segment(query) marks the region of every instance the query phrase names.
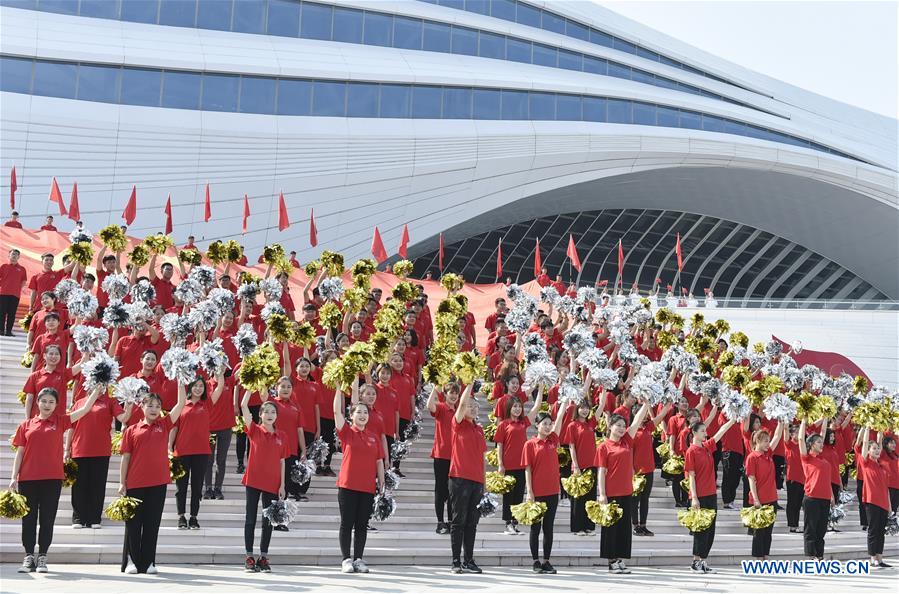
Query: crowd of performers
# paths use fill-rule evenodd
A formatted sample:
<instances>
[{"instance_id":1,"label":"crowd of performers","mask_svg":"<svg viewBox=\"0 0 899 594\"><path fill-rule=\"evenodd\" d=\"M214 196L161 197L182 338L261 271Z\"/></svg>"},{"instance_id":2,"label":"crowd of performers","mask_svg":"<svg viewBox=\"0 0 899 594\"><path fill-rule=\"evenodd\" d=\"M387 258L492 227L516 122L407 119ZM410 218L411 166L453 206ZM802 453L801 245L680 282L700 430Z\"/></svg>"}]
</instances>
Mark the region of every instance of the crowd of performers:
<instances>
[{"instance_id":1,"label":"crowd of performers","mask_svg":"<svg viewBox=\"0 0 899 594\"><path fill-rule=\"evenodd\" d=\"M569 531L585 538L600 530L600 552L612 573L627 575L633 537L650 537L649 498L660 476L670 487L677 515L693 535L691 571L708 574L717 514L739 507L752 536L750 555L763 560L770 555L780 492L785 491L788 531L803 531L806 556L824 558L826 531L835 529L850 499L844 490L852 472L873 566L883 568L884 535L895 530L899 477L895 432L899 415L899 397L860 378L832 377L811 365L801 367L776 342L753 345L724 321L706 322L698 313L689 320L634 296L616 304L592 287L570 290L542 279L539 299L511 285L490 316L477 323L460 292L464 280L450 273L442 278L445 295L433 312L422 286L406 280L412 264L396 263L397 283L388 296L370 284L375 262L362 260L346 270L340 255L328 252L309 265L301 308L297 309L287 285L297 264L278 245L265 248L265 277L231 273L245 257L234 245L215 245L203 257L191 241L177 251L166 236L154 236L128 251L120 228L102 230L104 246L95 255L82 228L65 254L43 254L43 271L28 278L15 249L0 269L6 335L23 289L31 292L24 363L32 370L21 392L24 419L10 440L16 454L9 490L0 496L4 517L22 517L23 572L45 572L62 485L72 481L72 529L99 529L102 524L110 457L120 453L119 498L105 509L108 517L126 521L122 572L156 574L156 544L168 489L174 475L178 529L200 529L202 501L224 499L223 480L229 467L242 474L246 500L245 570L268 572L272 531L287 530L314 477L336 477L343 573L367 573L364 551L372 520L390 517L409 442L420 434L423 413L434 418L433 462L436 533L450 535L452 572L480 573L474 553L479 518L500 512L510 537L528 531L535 573L552 574L553 531L559 504L569 507ZM475 350L477 331L489 333L484 353ZM263 511L261 540L255 545L260 505ZM339 471L332 470L332 455L342 451Z\"/></svg>"}]
</instances>

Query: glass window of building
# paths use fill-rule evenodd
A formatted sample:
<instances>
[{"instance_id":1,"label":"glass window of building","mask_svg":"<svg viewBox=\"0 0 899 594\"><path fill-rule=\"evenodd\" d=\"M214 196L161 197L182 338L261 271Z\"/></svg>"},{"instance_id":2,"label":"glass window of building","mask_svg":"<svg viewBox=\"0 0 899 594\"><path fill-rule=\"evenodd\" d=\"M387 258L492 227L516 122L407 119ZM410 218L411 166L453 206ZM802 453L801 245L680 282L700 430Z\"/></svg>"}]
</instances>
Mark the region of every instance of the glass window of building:
<instances>
[{"instance_id":1,"label":"glass window of building","mask_svg":"<svg viewBox=\"0 0 899 594\"><path fill-rule=\"evenodd\" d=\"M82 64L78 70L78 86L77 99L110 103L117 103L119 99L119 92L121 73L121 68L116 67Z\"/></svg>"},{"instance_id":2,"label":"glass window of building","mask_svg":"<svg viewBox=\"0 0 899 594\"><path fill-rule=\"evenodd\" d=\"M393 16L369 12L366 12L364 16L363 43L370 45L384 46L387 47L391 46L391 39L393 27Z\"/></svg>"},{"instance_id":3,"label":"glass window of building","mask_svg":"<svg viewBox=\"0 0 899 594\"><path fill-rule=\"evenodd\" d=\"M160 102L160 97L162 73L158 70L131 68L124 68L122 74L121 103L129 105L158 106Z\"/></svg>"},{"instance_id":4,"label":"glass window of building","mask_svg":"<svg viewBox=\"0 0 899 594\"><path fill-rule=\"evenodd\" d=\"M422 38L423 34L422 21L418 19L396 16L394 19L393 42L393 46L397 48L419 50L422 48Z\"/></svg>"},{"instance_id":5,"label":"glass window of building","mask_svg":"<svg viewBox=\"0 0 899 594\"><path fill-rule=\"evenodd\" d=\"M257 0L233 0L233 17L232 30L237 32L252 33L259 34L264 32L266 24L265 16L266 4Z\"/></svg>"},{"instance_id":6,"label":"glass window of building","mask_svg":"<svg viewBox=\"0 0 899 594\"><path fill-rule=\"evenodd\" d=\"M203 76L203 89L201 98L202 109L213 111L236 112L238 105L240 77L235 75L207 74Z\"/></svg>"},{"instance_id":7,"label":"glass window of building","mask_svg":"<svg viewBox=\"0 0 899 594\"><path fill-rule=\"evenodd\" d=\"M295 38L299 36L300 14L300 4L292 0L269 0L267 19L267 31L269 35L272 35Z\"/></svg>"},{"instance_id":8,"label":"glass window of building","mask_svg":"<svg viewBox=\"0 0 899 594\"><path fill-rule=\"evenodd\" d=\"M271 114L275 113L276 84L276 80L271 78L259 77L243 76L241 82L239 110L244 113Z\"/></svg>"},{"instance_id":9,"label":"glass window of building","mask_svg":"<svg viewBox=\"0 0 899 594\"><path fill-rule=\"evenodd\" d=\"M323 5L307 3L303 3L300 24L300 36L307 39L330 40L332 27L332 7Z\"/></svg>"},{"instance_id":10,"label":"glass window of building","mask_svg":"<svg viewBox=\"0 0 899 594\"><path fill-rule=\"evenodd\" d=\"M194 27L196 23L196 12L197 4L195 0L161 0L159 11L159 25L165 25L187 27Z\"/></svg>"},{"instance_id":11,"label":"glass window of building","mask_svg":"<svg viewBox=\"0 0 899 594\"><path fill-rule=\"evenodd\" d=\"M410 113L411 95L411 87L407 85L386 85L381 85L380 94L380 116L387 118L408 118Z\"/></svg>"},{"instance_id":12,"label":"glass window of building","mask_svg":"<svg viewBox=\"0 0 899 594\"><path fill-rule=\"evenodd\" d=\"M441 117L442 103L442 88L434 86L414 86L412 93L412 109L411 114L413 118L437 119Z\"/></svg>"},{"instance_id":13,"label":"glass window of building","mask_svg":"<svg viewBox=\"0 0 899 594\"><path fill-rule=\"evenodd\" d=\"M168 70L163 72L162 95L162 107L197 110L200 102L202 76L197 73Z\"/></svg>"},{"instance_id":14,"label":"glass window of building","mask_svg":"<svg viewBox=\"0 0 899 594\"><path fill-rule=\"evenodd\" d=\"M128 0L122 4L121 10L122 20L134 22L153 24L157 23L158 11L158 0Z\"/></svg>"},{"instance_id":15,"label":"glass window of building","mask_svg":"<svg viewBox=\"0 0 899 594\"><path fill-rule=\"evenodd\" d=\"M363 83L349 83L347 89L347 117L378 117L379 89L379 84Z\"/></svg>"},{"instance_id":16,"label":"glass window of building","mask_svg":"<svg viewBox=\"0 0 899 594\"><path fill-rule=\"evenodd\" d=\"M333 33L332 40L337 41L351 43L362 43L363 23L363 15L362 11L354 9L335 7L333 15Z\"/></svg>"},{"instance_id":17,"label":"glass window of building","mask_svg":"<svg viewBox=\"0 0 899 594\"><path fill-rule=\"evenodd\" d=\"M312 96L312 83L309 81L281 79L277 85L277 113L280 115L309 115L311 112Z\"/></svg>"},{"instance_id":18,"label":"glass window of building","mask_svg":"<svg viewBox=\"0 0 899 594\"><path fill-rule=\"evenodd\" d=\"M224 1L216 0L199 0L197 14L197 23L198 27L206 29L227 31L231 30L232 10L233 3L229 0ZM105 0L98 0L102 2Z\"/></svg>"},{"instance_id":19,"label":"glass window of building","mask_svg":"<svg viewBox=\"0 0 899 594\"><path fill-rule=\"evenodd\" d=\"M345 113L346 91L346 83L342 82L335 82L315 81L313 85L313 92L312 115L319 116L331 116L342 117Z\"/></svg>"}]
</instances>

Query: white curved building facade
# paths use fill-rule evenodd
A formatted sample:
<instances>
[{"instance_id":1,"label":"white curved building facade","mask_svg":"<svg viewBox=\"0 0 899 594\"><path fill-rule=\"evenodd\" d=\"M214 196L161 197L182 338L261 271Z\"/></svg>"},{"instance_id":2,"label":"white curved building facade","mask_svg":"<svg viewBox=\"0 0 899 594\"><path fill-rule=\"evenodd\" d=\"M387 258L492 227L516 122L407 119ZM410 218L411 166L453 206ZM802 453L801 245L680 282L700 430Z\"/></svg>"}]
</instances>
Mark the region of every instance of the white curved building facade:
<instances>
[{"instance_id":1,"label":"white curved building facade","mask_svg":"<svg viewBox=\"0 0 899 594\"><path fill-rule=\"evenodd\" d=\"M18 167L20 211L27 226L38 227L47 211L48 180L56 175L66 196L77 180L82 216L91 229L116 221L134 184L138 189L138 218L130 231L140 234L162 230L165 199L171 194L177 239L194 234L200 243L241 235L243 195L248 195L252 216L244 242L253 257L265 244L279 241L307 261L324 248L340 250L350 259L368 255L373 227L378 226L390 252L408 223L417 272L436 271L437 234L445 231L448 265L474 281L494 280L496 244L503 243L504 274L530 281L534 240L540 237L544 263L558 270L571 232L585 266L577 281L616 280L618 238L627 250L624 284L674 280L673 237L680 232L687 260L677 284L734 298L899 300L899 220L896 121L821 97L718 59L589 3L500 0L381 1L207 0L1 0L2 168ZM283 190L293 226L277 231L277 195ZM202 223L204 186L211 184L213 220ZM314 207L320 247L308 245L308 219Z\"/></svg>"}]
</instances>

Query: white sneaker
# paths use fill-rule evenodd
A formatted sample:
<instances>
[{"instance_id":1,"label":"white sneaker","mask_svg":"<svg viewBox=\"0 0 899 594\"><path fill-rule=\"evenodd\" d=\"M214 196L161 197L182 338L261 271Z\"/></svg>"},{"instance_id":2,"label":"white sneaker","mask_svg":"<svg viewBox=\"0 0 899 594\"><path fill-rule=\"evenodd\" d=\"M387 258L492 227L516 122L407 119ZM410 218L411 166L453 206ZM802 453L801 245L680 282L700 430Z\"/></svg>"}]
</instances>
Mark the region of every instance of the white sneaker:
<instances>
[{"instance_id":1,"label":"white sneaker","mask_svg":"<svg viewBox=\"0 0 899 594\"><path fill-rule=\"evenodd\" d=\"M96 524L91 524L90 527L92 529L101 529L102 527L102 525L98 523Z\"/></svg>"},{"instance_id":2,"label":"white sneaker","mask_svg":"<svg viewBox=\"0 0 899 594\"><path fill-rule=\"evenodd\" d=\"M507 524L506 524L504 532L504 534L509 535L513 535L517 534L511 523Z\"/></svg>"},{"instance_id":3,"label":"white sneaker","mask_svg":"<svg viewBox=\"0 0 899 594\"><path fill-rule=\"evenodd\" d=\"M39 555L37 559L36 572L39 573L48 573L47 559L47 555Z\"/></svg>"},{"instance_id":4,"label":"white sneaker","mask_svg":"<svg viewBox=\"0 0 899 594\"><path fill-rule=\"evenodd\" d=\"M700 566L703 573L715 573L715 570L709 566L706 560L702 560L700 563Z\"/></svg>"},{"instance_id":5,"label":"white sneaker","mask_svg":"<svg viewBox=\"0 0 899 594\"><path fill-rule=\"evenodd\" d=\"M146 572L148 574L154 574L152 575L158 574L158 570L155 565L156 564L150 564Z\"/></svg>"},{"instance_id":6,"label":"white sneaker","mask_svg":"<svg viewBox=\"0 0 899 594\"><path fill-rule=\"evenodd\" d=\"M133 575L138 573L138 570L134 564L135 563L129 562L125 570L125 574Z\"/></svg>"},{"instance_id":7,"label":"white sneaker","mask_svg":"<svg viewBox=\"0 0 899 594\"><path fill-rule=\"evenodd\" d=\"M78 523L73 523L71 526L72 529L81 529L85 527L82 524Z\"/></svg>"},{"instance_id":8,"label":"white sneaker","mask_svg":"<svg viewBox=\"0 0 899 594\"><path fill-rule=\"evenodd\" d=\"M343 559L341 566L341 573L355 573L355 569L354 564L352 559Z\"/></svg>"},{"instance_id":9,"label":"white sneaker","mask_svg":"<svg viewBox=\"0 0 899 594\"><path fill-rule=\"evenodd\" d=\"M365 562L361 558L353 561L353 567L355 572L360 573L369 573L369 570Z\"/></svg>"}]
</instances>

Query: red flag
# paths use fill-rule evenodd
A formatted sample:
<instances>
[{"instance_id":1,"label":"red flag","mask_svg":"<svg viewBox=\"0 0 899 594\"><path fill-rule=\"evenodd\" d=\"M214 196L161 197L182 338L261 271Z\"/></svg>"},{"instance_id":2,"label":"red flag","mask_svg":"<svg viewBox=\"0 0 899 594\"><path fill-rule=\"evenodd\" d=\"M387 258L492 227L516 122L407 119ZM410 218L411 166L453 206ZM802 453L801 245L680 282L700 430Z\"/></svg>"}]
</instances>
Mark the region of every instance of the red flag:
<instances>
[{"instance_id":1,"label":"red flag","mask_svg":"<svg viewBox=\"0 0 899 594\"><path fill-rule=\"evenodd\" d=\"M122 214L122 218L125 220L127 225L131 225L134 220L136 216L136 186L133 185L132 192L126 205L125 209Z\"/></svg>"},{"instance_id":2,"label":"red flag","mask_svg":"<svg viewBox=\"0 0 899 594\"><path fill-rule=\"evenodd\" d=\"M315 224L314 213L314 209L312 209L310 219L310 243L312 247L317 247L317 229Z\"/></svg>"},{"instance_id":3,"label":"red flag","mask_svg":"<svg viewBox=\"0 0 899 594\"><path fill-rule=\"evenodd\" d=\"M15 193L17 190L17 182L16 169L13 165L10 176L10 202L11 210L15 210Z\"/></svg>"},{"instance_id":4,"label":"red flag","mask_svg":"<svg viewBox=\"0 0 899 594\"><path fill-rule=\"evenodd\" d=\"M444 238L443 233L440 233L439 238L438 264L441 274L443 270L444 258Z\"/></svg>"},{"instance_id":5,"label":"red flag","mask_svg":"<svg viewBox=\"0 0 899 594\"><path fill-rule=\"evenodd\" d=\"M379 264L387 259L387 254L384 246L377 225L374 230L371 252Z\"/></svg>"},{"instance_id":6,"label":"red flag","mask_svg":"<svg viewBox=\"0 0 899 594\"><path fill-rule=\"evenodd\" d=\"M287 208L284 200L283 191L280 192L279 199L279 231L283 231L290 226L290 222L288 216Z\"/></svg>"},{"instance_id":7,"label":"red flag","mask_svg":"<svg viewBox=\"0 0 899 594\"><path fill-rule=\"evenodd\" d=\"M57 203L59 208L59 215L66 215L67 211L57 181L54 176L52 180L51 190L49 196L49 201Z\"/></svg>"},{"instance_id":8,"label":"red flag","mask_svg":"<svg viewBox=\"0 0 899 594\"><path fill-rule=\"evenodd\" d=\"M409 235L408 226L404 224L404 227L402 235L401 240L397 253L405 259L409 256L407 251L408 245L410 239Z\"/></svg>"},{"instance_id":9,"label":"red flag","mask_svg":"<svg viewBox=\"0 0 899 594\"><path fill-rule=\"evenodd\" d=\"M172 212L171 200L171 196L169 193L167 200L164 210L164 214L166 215L165 234L171 234L173 229Z\"/></svg>"},{"instance_id":10,"label":"red flag","mask_svg":"<svg viewBox=\"0 0 899 594\"><path fill-rule=\"evenodd\" d=\"M572 234L570 234L568 247L567 250L567 256L570 260L575 269L579 272L581 272L581 265Z\"/></svg>"},{"instance_id":11,"label":"red flag","mask_svg":"<svg viewBox=\"0 0 899 594\"><path fill-rule=\"evenodd\" d=\"M681 271L683 270L683 266L682 251L681 242L679 233L678 232L676 242L676 251L678 270Z\"/></svg>"},{"instance_id":12,"label":"red flag","mask_svg":"<svg viewBox=\"0 0 899 594\"><path fill-rule=\"evenodd\" d=\"M242 234L246 234L248 227L248 221L250 214L250 209L248 199L248 197L245 193L243 213Z\"/></svg>"},{"instance_id":13,"label":"red flag","mask_svg":"<svg viewBox=\"0 0 899 594\"><path fill-rule=\"evenodd\" d=\"M618 268L619 284L623 285L623 276L624 256L622 242L619 238L618 255Z\"/></svg>"},{"instance_id":14,"label":"red flag","mask_svg":"<svg viewBox=\"0 0 899 594\"><path fill-rule=\"evenodd\" d=\"M68 217L72 220L77 222L80 218L80 211L77 190L77 181L73 185L68 212Z\"/></svg>"},{"instance_id":15,"label":"red flag","mask_svg":"<svg viewBox=\"0 0 899 594\"><path fill-rule=\"evenodd\" d=\"M205 187L205 206L204 221L207 222L211 219L211 203L209 183L207 183Z\"/></svg>"},{"instance_id":16,"label":"red flag","mask_svg":"<svg viewBox=\"0 0 899 594\"><path fill-rule=\"evenodd\" d=\"M501 278L502 274L502 256L501 243L501 239L499 239L498 242L497 265L496 266L496 277L497 279Z\"/></svg>"},{"instance_id":17,"label":"red flag","mask_svg":"<svg viewBox=\"0 0 899 594\"><path fill-rule=\"evenodd\" d=\"M540 276L542 269L542 260L540 250L539 238L536 238L535 256L534 263L534 274L535 278Z\"/></svg>"}]
</instances>

